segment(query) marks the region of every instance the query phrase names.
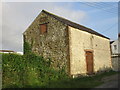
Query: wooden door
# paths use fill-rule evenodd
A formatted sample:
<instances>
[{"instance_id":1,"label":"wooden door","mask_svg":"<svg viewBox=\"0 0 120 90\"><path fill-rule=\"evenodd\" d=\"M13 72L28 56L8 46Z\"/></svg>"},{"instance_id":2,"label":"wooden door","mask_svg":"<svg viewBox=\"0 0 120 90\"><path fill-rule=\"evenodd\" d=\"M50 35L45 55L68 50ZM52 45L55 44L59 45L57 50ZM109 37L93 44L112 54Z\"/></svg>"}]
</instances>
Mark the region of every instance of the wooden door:
<instances>
[{"instance_id":1,"label":"wooden door","mask_svg":"<svg viewBox=\"0 0 120 90\"><path fill-rule=\"evenodd\" d=\"M93 74L93 52L89 51L86 51L86 64L87 70L87 74Z\"/></svg>"}]
</instances>

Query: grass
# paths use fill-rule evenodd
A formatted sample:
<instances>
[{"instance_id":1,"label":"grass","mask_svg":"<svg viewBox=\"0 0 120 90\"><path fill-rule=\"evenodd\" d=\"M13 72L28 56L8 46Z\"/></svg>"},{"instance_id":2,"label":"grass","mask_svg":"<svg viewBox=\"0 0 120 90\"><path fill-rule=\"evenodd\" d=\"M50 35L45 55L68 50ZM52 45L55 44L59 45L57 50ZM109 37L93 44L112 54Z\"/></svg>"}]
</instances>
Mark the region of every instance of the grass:
<instances>
[{"instance_id":1,"label":"grass","mask_svg":"<svg viewBox=\"0 0 120 90\"><path fill-rule=\"evenodd\" d=\"M52 80L59 80L64 77L65 79L65 75L67 78L65 71L64 73L64 69L58 70L53 69L55 68L50 67L50 62L44 59L43 57L35 55L36 54L31 53L29 54L24 55L12 54L2 54L2 71L3 69L2 78L2 88L25 88L32 87L30 88L44 86Z\"/></svg>"},{"instance_id":2,"label":"grass","mask_svg":"<svg viewBox=\"0 0 120 90\"><path fill-rule=\"evenodd\" d=\"M68 76L64 73L64 69L63 71L57 71L51 68L49 68L49 62L46 62L42 57L34 55L35 54L25 55L9 54L0 54L1 55L2 55L2 63L3 70L2 79L3 79L2 83L3 88L93 88L103 83L101 80L104 77L116 74L118 73L113 71L105 72L100 74L96 74L95 76L84 77L72 78L66 77Z\"/></svg>"},{"instance_id":3,"label":"grass","mask_svg":"<svg viewBox=\"0 0 120 90\"><path fill-rule=\"evenodd\" d=\"M104 83L100 80L104 77L109 76L116 74L117 74L117 72L111 71L108 72L105 72L100 74L94 75L96 76L84 77L80 77L72 79L72 78L65 79L63 80L50 82L48 85L47 85L43 87L52 88L93 88L102 84Z\"/></svg>"}]
</instances>

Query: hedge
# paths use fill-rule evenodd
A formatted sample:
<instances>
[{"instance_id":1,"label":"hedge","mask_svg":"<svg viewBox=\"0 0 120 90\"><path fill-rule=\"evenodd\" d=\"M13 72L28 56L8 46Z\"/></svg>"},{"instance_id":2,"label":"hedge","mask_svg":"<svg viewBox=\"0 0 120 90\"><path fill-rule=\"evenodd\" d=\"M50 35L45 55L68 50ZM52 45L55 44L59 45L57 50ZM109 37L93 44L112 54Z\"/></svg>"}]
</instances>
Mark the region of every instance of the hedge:
<instances>
[{"instance_id":1,"label":"hedge","mask_svg":"<svg viewBox=\"0 0 120 90\"><path fill-rule=\"evenodd\" d=\"M2 87L5 88L19 88L36 87L42 87L49 86L49 82L51 81L60 80L64 78L67 78L67 74L65 73L64 69L62 69L58 71L54 69L51 67L50 66L50 62L44 59L43 57L39 56L36 55L31 53L31 54L22 55L14 54L2 54L2 61L3 59L2 64L3 62L2 67L3 72L2 77L2 83L3 83Z\"/></svg>"}]
</instances>

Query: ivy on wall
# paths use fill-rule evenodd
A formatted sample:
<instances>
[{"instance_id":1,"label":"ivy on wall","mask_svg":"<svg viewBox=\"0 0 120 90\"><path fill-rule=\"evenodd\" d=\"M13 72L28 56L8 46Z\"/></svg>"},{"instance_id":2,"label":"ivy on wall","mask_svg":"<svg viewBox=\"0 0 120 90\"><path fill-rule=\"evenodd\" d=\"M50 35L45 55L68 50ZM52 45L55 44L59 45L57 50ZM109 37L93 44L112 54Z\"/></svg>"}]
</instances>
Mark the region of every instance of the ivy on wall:
<instances>
[{"instance_id":1,"label":"ivy on wall","mask_svg":"<svg viewBox=\"0 0 120 90\"><path fill-rule=\"evenodd\" d=\"M28 54L31 53L31 46L28 42L24 41L24 54Z\"/></svg>"}]
</instances>

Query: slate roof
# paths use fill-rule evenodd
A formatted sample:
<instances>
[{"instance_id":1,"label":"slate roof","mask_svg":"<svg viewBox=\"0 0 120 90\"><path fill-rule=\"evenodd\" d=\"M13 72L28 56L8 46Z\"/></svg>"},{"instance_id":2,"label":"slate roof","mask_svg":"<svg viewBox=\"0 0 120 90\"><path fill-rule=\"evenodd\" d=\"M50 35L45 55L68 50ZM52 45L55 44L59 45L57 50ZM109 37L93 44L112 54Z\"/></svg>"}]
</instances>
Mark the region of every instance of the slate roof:
<instances>
[{"instance_id":1,"label":"slate roof","mask_svg":"<svg viewBox=\"0 0 120 90\"><path fill-rule=\"evenodd\" d=\"M97 35L105 38L109 39L109 38L91 29L81 25L73 22L64 18L58 16L48 12L44 10L41 11L52 17L62 22L63 22L63 23L75 28L79 29L83 31L89 32L89 33Z\"/></svg>"},{"instance_id":2,"label":"slate roof","mask_svg":"<svg viewBox=\"0 0 120 90\"><path fill-rule=\"evenodd\" d=\"M111 44L115 41L110 41L110 45Z\"/></svg>"}]
</instances>

